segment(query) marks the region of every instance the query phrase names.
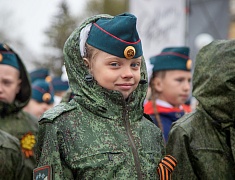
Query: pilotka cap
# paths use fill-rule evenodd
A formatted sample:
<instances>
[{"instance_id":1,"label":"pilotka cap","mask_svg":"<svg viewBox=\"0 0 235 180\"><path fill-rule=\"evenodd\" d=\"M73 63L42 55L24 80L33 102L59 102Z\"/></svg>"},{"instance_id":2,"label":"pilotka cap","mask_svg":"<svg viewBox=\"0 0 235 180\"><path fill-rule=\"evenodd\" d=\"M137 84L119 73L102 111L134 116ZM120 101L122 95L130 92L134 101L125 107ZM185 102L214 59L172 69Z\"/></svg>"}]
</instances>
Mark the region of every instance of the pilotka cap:
<instances>
[{"instance_id":1,"label":"pilotka cap","mask_svg":"<svg viewBox=\"0 0 235 180\"><path fill-rule=\"evenodd\" d=\"M32 99L36 100L38 102L44 102L48 104L52 104L54 101L54 91L51 84L45 81L46 80L39 79L37 80L35 80L32 84Z\"/></svg>"},{"instance_id":2,"label":"pilotka cap","mask_svg":"<svg viewBox=\"0 0 235 180\"><path fill-rule=\"evenodd\" d=\"M116 56L122 58L130 59L135 58L142 56L142 48L141 41L138 34L136 27L136 22L137 20L135 16L131 14L127 13L123 13L123 14L118 15L113 18L101 18L94 23L92 25L89 36L87 40L87 43L92 46L98 49L108 53Z\"/></svg>"},{"instance_id":3,"label":"pilotka cap","mask_svg":"<svg viewBox=\"0 0 235 180\"><path fill-rule=\"evenodd\" d=\"M152 72L153 70L153 72L165 70L180 70L191 71L192 61L189 57L189 48L187 47L167 47L169 48L164 48L161 53L157 55L150 58L150 62L153 66Z\"/></svg>"},{"instance_id":4,"label":"pilotka cap","mask_svg":"<svg viewBox=\"0 0 235 180\"><path fill-rule=\"evenodd\" d=\"M19 64L17 58L17 57L14 52L9 49L11 48L8 48L8 46L4 44L0 44L0 64L3 64L11 66L17 69L18 71L20 67L19 68Z\"/></svg>"}]
</instances>

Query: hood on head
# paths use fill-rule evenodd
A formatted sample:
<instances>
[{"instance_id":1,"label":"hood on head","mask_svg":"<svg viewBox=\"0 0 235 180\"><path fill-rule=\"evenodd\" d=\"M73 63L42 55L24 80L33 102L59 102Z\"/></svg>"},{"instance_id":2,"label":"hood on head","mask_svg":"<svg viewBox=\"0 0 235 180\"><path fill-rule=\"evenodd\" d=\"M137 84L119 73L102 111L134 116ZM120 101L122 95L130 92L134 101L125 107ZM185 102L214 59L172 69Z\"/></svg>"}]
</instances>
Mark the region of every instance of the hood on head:
<instances>
[{"instance_id":1,"label":"hood on head","mask_svg":"<svg viewBox=\"0 0 235 180\"><path fill-rule=\"evenodd\" d=\"M235 47L235 40L216 40L201 49L196 57L195 68L193 76L193 96L199 101L199 105L203 107L212 118L219 121L230 121L235 119L235 109L234 111L235 103Z\"/></svg>"},{"instance_id":2,"label":"hood on head","mask_svg":"<svg viewBox=\"0 0 235 180\"><path fill-rule=\"evenodd\" d=\"M20 72L21 86L19 93L17 94L14 102L15 106L15 108L20 109L24 107L28 102L30 100L31 94L31 84L30 82L28 73L26 68L23 62L17 53L11 48L7 45L5 44L1 44L2 49L3 47L2 51L5 52L10 51L8 52L14 53L17 59L18 66L20 66L16 69L19 69Z\"/></svg>"},{"instance_id":3,"label":"hood on head","mask_svg":"<svg viewBox=\"0 0 235 180\"><path fill-rule=\"evenodd\" d=\"M64 46L64 53L66 70L68 75L69 80L69 84L73 93L81 98L85 97L91 100L98 100L100 104L104 103L110 100L111 101L115 100L117 103L117 99L123 99L123 97L120 97L121 93L116 91L107 90L98 85L94 80L92 82L88 82L84 79L89 73L88 69L85 64L81 56L80 49L79 44L80 46L80 36L81 30L91 23L95 22L101 18L113 18L115 17L105 14L100 14L102 15L97 15L89 18L81 24L81 26L74 30L67 40ZM137 100L138 98L139 103L143 103L146 95L147 89L147 84L139 84L138 88L133 92L133 96L138 96ZM147 80L147 74L146 65L143 57L143 62L141 68L141 79ZM110 97L112 99L106 99Z\"/></svg>"}]
</instances>

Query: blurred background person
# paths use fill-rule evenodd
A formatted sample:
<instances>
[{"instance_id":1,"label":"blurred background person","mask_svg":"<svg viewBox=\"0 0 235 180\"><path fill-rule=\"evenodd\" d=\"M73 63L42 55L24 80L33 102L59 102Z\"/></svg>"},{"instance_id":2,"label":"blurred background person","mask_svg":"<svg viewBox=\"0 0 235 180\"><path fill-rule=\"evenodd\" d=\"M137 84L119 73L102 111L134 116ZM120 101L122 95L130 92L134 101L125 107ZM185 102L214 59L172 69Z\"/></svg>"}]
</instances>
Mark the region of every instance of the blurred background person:
<instances>
[{"instance_id":1,"label":"blurred background person","mask_svg":"<svg viewBox=\"0 0 235 180\"><path fill-rule=\"evenodd\" d=\"M24 171L24 180L31 180L33 175L33 170L36 165L36 159L34 153L38 130L38 123L37 119L33 116L27 113L22 110L28 102L31 96L31 85L27 70L21 59L16 52L11 49L8 45L0 43L0 129L7 132L12 135L18 138L20 142L21 150L24 155L25 166Z\"/></svg>"},{"instance_id":2,"label":"blurred background person","mask_svg":"<svg viewBox=\"0 0 235 180\"><path fill-rule=\"evenodd\" d=\"M54 101L54 106L59 104L61 102L62 98L68 89L69 88L68 81L62 81L61 77L54 77L52 80L52 84L54 91L55 95L54 97L55 103Z\"/></svg>"},{"instance_id":3,"label":"blurred background person","mask_svg":"<svg viewBox=\"0 0 235 180\"><path fill-rule=\"evenodd\" d=\"M189 47L168 47L163 49L161 53L157 55L150 58L151 64L153 64L152 74L149 85L151 89L150 96L150 100L145 104L144 109L145 113L150 115L154 122L162 131L164 136L165 142L167 142L168 138L168 134L170 130L172 123L176 121L186 113L184 112L190 112L190 106L183 104L188 100L191 90L191 66L192 62L189 57Z\"/></svg>"},{"instance_id":4,"label":"blurred background person","mask_svg":"<svg viewBox=\"0 0 235 180\"><path fill-rule=\"evenodd\" d=\"M68 88L67 90L63 95L61 99L61 102L68 102L73 99L74 95L74 94L71 89L72 88ZM66 70L65 65L63 65L62 70L63 74L62 72L61 79L64 81L68 81L67 71Z\"/></svg>"},{"instance_id":5,"label":"blurred background person","mask_svg":"<svg viewBox=\"0 0 235 180\"><path fill-rule=\"evenodd\" d=\"M54 92L53 88L50 83L49 83L43 79L37 79L39 80L35 80L32 84L32 96L29 102L24 108L23 110L37 117L38 118L47 110L54 106Z\"/></svg>"},{"instance_id":6,"label":"blurred background person","mask_svg":"<svg viewBox=\"0 0 235 180\"><path fill-rule=\"evenodd\" d=\"M55 95L54 96L54 106L59 104L61 102L62 98L65 94L69 88L68 78L67 73L65 67L66 66L62 66L62 75L60 76L54 77L52 80L52 84L54 91Z\"/></svg>"},{"instance_id":7,"label":"blurred background person","mask_svg":"<svg viewBox=\"0 0 235 180\"><path fill-rule=\"evenodd\" d=\"M48 82L51 82L52 80L51 76L50 75L49 69L45 68L39 68L37 69L36 69L32 71L29 73L31 82L32 83L36 80L40 80L38 79L44 80Z\"/></svg>"}]
</instances>

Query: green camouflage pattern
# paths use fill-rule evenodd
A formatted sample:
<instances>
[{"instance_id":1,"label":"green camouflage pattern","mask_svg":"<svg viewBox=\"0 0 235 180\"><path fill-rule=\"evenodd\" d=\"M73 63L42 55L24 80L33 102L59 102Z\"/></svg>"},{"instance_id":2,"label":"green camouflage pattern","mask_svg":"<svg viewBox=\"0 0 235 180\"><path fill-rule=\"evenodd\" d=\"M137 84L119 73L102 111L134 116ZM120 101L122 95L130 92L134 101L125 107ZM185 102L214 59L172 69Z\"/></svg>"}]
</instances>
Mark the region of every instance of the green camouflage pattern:
<instances>
[{"instance_id":1,"label":"green camouflage pattern","mask_svg":"<svg viewBox=\"0 0 235 180\"><path fill-rule=\"evenodd\" d=\"M73 99L67 103L63 102L45 113L39 122L39 131L37 157L38 167L49 165L52 167L52 178L57 180L84 179L158 179L157 170L158 163L165 154L163 139L160 129L150 121L143 117L143 104L147 90L147 84L140 84L137 88L126 101L120 92L105 89L98 85L95 80L88 82L85 81L85 76L89 73L81 57L79 47L79 37L81 29L90 23L95 21L101 17L113 18L111 16L105 15L91 17L72 33L66 42L64 47L65 63L69 79L70 88L75 95ZM147 73L144 58L141 70L141 75L143 79L147 77Z\"/></svg>"},{"instance_id":2,"label":"green camouflage pattern","mask_svg":"<svg viewBox=\"0 0 235 180\"><path fill-rule=\"evenodd\" d=\"M38 129L38 119L35 117L27 113L22 111L18 111L17 113L13 113L6 115L8 116L0 117L0 129L16 137L21 141L23 137L29 133L32 133L35 137L36 138L37 137ZM32 174L33 170L36 166L35 146L34 144L33 153L34 153L33 156L28 157L24 156L25 166L24 170L25 172L25 180L29 180L32 179Z\"/></svg>"},{"instance_id":3,"label":"green camouflage pattern","mask_svg":"<svg viewBox=\"0 0 235 180\"><path fill-rule=\"evenodd\" d=\"M30 114L23 112L23 107L25 107L30 99L31 95L31 86L28 73L22 61L18 55L16 54L20 68L19 70L20 72L20 77L22 81L21 84L21 88L14 101L12 104L7 104L3 102L0 102L0 129L16 137L21 141L23 137L29 133L31 133L36 137L37 137L38 129L38 121L36 117L30 115ZM23 171L24 176L23 179L26 180L31 180L33 176L33 170L36 166L35 145L34 146L33 151L34 155L29 157L24 156L24 173ZM9 50L13 51L15 53L12 49Z\"/></svg>"},{"instance_id":4,"label":"green camouflage pattern","mask_svg":"<svg viewBox=\"0 0 235 180\"><path fill-rule=\"evenodd\" d=\"M64 94L62 97L61 102L68 102L72 99L74 95L70 88L68 88L68 89Z\"/></svg>"},{"instance_id":5,"label":"green camouflage pattern","mask_svg":"<svg viewBox=\"0 0 235 180\"><path fill-rule=\"evenodd\" d=\"M198 100L199 104L194 112L191 113L184 116L175 123L173 125L169 135L169 140L167 146L167 153L171 154L177 159L178 163L173 174L173 179L180 179L193 180L199 179L212 180L219 179L228 180L235 179L235 165L234 160L235 156L235 135L234 131L235 113L235 57L235 40L216 40L201 49L196 58L194 74L193 75L193 96Z\"/></svg>"},{"instance_id":6,"label":"green camouflage pattern","mask_svg":"<svg viewBox=\"0 0 235 180\"><path fill-rule=\"evenodd\" d=\"M23 175L22 175L24 164L22 152L21 152L19 140L13 136L1 130L0 131L0 175L1 175L0 179L11 180L17 180L15 179L23 180Z\"/></svg>"}]
</instances>

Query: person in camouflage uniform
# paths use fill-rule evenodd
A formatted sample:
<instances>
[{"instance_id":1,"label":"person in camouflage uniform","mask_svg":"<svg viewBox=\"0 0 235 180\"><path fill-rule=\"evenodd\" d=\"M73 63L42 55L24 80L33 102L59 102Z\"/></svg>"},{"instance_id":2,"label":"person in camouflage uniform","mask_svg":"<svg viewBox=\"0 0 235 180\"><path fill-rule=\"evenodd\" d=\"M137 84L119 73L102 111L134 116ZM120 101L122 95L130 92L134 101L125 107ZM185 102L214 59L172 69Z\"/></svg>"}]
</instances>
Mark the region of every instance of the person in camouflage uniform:
<instances>
[{"instance_id":1,"label":"person in camouflage uniform","mask_svg":"<svg viewBox=\"0 0 235 180\"><path fill-rule=\"evenodd\" d=\"M36 141L35 140L37 135L38 129L38 123L36 118L27 113L23 112L23 108L28 102L30 98L31 94L31 87L27 71L22 61L15 51L12 50L8 45L0 43L0 129L18 138L20 142L21 148L24 154L24 177L21 179L28 180L32 179L33 175L33 170L36 165L36 160L34 152L35 145Z\"/></svg>"},{"instance_id":2,"label":"person in camouflage uniform","mask_svg":"<svg viewBox=\"0 0 235 180\"><path fill-rule=\"evenodd\" d=\"M101 15L97 15L87 19L79 28L75 29L66 42L64 47L65 63L69 79L71 90L75 95L72 100L66 103L61 103L44 114L39 122L39 134L37 152L37 167L34 171L34 179L44 178L60 180L77 179L158 179L157 168L159 162L165 154L163 138L160 129L152 122L144 117L143 106L147 90L147 76L146 65L142 53L142 46L136 30L136 17L130 14L126 13L117 16ZM112 82L114 78L116 82Z\"/></svg>"},{"instance_id":3,"label":"person in camouflage uniform","mask_svg":"<svg viewBox=\"0 0 235 180\"><path fill-rule=\"evenodd\" d=\"M22 175L24 164L23 157L20 146L19 140L15 137L1 130L0 131L0 173L2 178L3 176L3 179L10 180L22 179Z\"/></svg>"},{"instance_id":4,"label":"person in camouflage uniform","mask_svg":"<svg viewBox=\"0 0 235 180\"><path fill-rule=\"evenodd\" d=\"M178 163L173 174L173 179L186 180L202 179L203 180L212 180L219 179L228 180L235 179L235 125L235 100L235 57L235 40L216 40L201 49L196 57L195 68L193 76L193 95L199 102L195 111L184 116L173 125L169 135L169 139L166 150L177 159Z\"/></svg>"}]
</instances>

